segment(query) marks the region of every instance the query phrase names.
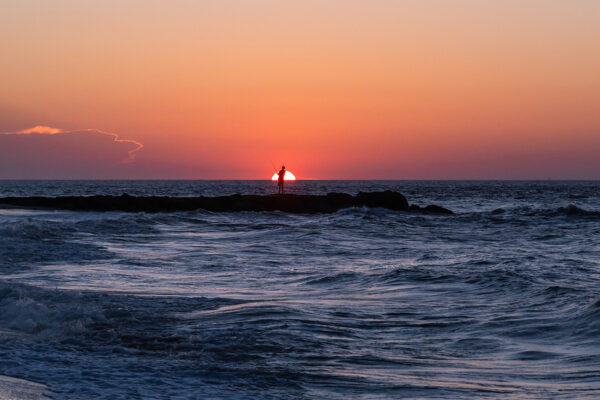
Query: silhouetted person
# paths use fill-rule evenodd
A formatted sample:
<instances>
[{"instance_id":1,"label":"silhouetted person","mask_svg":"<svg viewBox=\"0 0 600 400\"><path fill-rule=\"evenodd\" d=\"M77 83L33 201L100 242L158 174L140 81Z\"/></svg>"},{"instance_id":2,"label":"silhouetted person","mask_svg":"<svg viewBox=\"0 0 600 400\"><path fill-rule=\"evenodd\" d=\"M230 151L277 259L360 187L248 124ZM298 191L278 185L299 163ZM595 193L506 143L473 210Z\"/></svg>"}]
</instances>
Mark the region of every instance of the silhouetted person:
<instances>
[{"instance_id":1,"label":"silhouetted person","mask_svg":"<svg viewBox=\"0 0 600 400\"><path fill-rule=\"evenodd\" d=\"M279 194L283 194L284 192L284 182L285 170L285 166L282 166L280 171L278 173L278 192Z\"/></svg>"}]
</instances>

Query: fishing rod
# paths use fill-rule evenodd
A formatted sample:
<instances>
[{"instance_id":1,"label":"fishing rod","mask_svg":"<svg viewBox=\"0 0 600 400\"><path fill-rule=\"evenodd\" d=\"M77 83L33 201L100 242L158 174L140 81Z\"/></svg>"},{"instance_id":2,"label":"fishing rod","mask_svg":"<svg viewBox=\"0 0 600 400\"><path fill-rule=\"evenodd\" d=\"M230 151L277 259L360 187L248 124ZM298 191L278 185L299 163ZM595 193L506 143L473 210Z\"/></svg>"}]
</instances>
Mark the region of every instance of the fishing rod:
<instances>
[{"instance_id":1,"label":"fishing rod","mask_svg":"<svg viewBox=\"0 0 600 400\"><path fill-rule=\"evenodd\" d=\"M273 162L272 159L269 159L271 165L274 171L277 172L278 169L277 168Z\"/></svg>"}]
</instances>

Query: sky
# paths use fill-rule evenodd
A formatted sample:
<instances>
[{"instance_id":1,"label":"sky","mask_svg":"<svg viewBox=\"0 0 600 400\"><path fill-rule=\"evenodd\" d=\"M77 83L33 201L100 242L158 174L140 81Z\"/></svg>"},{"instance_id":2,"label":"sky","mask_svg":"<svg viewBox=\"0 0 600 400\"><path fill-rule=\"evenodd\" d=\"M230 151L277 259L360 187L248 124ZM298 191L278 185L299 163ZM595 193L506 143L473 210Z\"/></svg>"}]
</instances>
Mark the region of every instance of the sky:
<instances>
[{"instance_id":1,"label":"sky","mask_svg":"<svg viewBox=\"0 0 600 400\"><path fill-rule=\"evenodd\" d=\"M268 179L282 163L300 179L600 179L600 0L527 0L482 1L478 0L314 0L292 1L270 0L170 0L89 0L0 0L0 179Z\"/></svg>"}]
</instances>

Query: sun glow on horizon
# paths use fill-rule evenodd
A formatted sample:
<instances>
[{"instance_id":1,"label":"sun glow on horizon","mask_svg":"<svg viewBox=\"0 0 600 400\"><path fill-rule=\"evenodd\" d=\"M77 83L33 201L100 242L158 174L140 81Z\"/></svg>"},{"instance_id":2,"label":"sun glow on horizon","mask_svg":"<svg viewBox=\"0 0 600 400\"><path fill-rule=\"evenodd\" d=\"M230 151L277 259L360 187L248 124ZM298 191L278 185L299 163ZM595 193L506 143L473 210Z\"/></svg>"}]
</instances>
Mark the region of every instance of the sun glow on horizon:
<instances>
[{"instance_id":1,"label":"sun glow on horizon","mask_svg":"<svg viewBox=\"0 0 600 400\"><path fill-rule=\"evenodd\" d=\"M284 181L295 181L296 179L295 175L289 171L286 170L284 176ZM276 173L274 173L271 179L273 181L277 181L278 179L278 174Z\"/></svg>"}]
</instances>

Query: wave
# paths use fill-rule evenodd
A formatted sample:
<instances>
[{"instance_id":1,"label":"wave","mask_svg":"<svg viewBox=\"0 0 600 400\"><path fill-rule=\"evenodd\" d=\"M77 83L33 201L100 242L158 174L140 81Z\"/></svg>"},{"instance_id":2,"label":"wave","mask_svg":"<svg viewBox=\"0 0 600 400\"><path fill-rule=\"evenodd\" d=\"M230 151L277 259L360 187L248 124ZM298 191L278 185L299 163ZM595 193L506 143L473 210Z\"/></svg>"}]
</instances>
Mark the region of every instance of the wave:
<instances>
[{"instance_id":1,"label":"wave","mask_svg":"<svg viewBox=\"0 0 600 400\"><path fill-rule=\"evenodd\" d=\"M586 210L582 208L580 208L573 204L572 204L565 207L561 207L556 210L557 213L567 215L591 216L600 216L600 211L590 210Z\"/></svg>"},{"instance_id":2,"label":"wave","mask_svg":"<svg viewBox=\"0 0 600 400\"><path fill-rule=\"evenodd\" d=\"M184 337L173 341L179 318L175 316L191 309L206 310L239 303L234 300L225 299L137 296L116 293L109 295L93 292L83 292L68 290L56 290L15 283L0 282L0 329L4 332L15 332L22 340L32 340L36 342L55 342L86 347L101 345L136 348L145 347L149 349L160 338L156 335L165 337L161 341L165 351L176 342L182 343Z\"/></svg>"},{"instance_id":3,"label":"wave","mask_svg":"<svg viewBox=\"0 0 600 400\"><path fill-rule=\"evenodd\" d=\"M511 214L525 216L541 216L545 217L562 216L600 216L600 211L593 210L589 210L579 207L574 204L569 204L569 205L556 208L533 208L528 206L524 206L511 208L498 208L488 213L494 215Z\"/></svg>"},{"instance_id":4,"label":"wave","mask_svg":"<svg viewBox=\"0 0 600 400\"><path fill-rule=\"evenodd\" d=\"M545 217L566 216L581 216L585 217L592 216L590 217L600 216L600 211L592 210L587 210L583 208L579 207L574 204L569 204L569 205L556 208L541 208L521 207L517 207L511 210L513 213L528 216L541 216Z\"/></svg>"},{"instance_id":5,"label":"wave","mask_svg":"<svg viewBox=\"0 0 600 400\"><path fill-rule=\"evenodd\" d=\"M597 299L590 302L590 304L580 310L581 311L576 312L566 321L568 329L571 330L572 334L582 337L588 338L591 343L595 345L597 344L597 338L600 337L600 299Z\"/></svg>"},{"instance_id":6,"label":"wave","mask_svg":"<svg viewBox=\"0 0 600 400\"><path fill-rule=\"evenodd\" d=\"M600 211L594 210L590 210L571 204L572 205L554 208L536 208L527 206L507 207L497 208L492 210L476 211L465 211L455 214L453 221L462 222L466 222L489 221L499 223L528 224L531 217L554 218L593 219L600 217Z\"/></svg>"},{"instance_id":7,"label":"wave","mask_svg":"<svg viewBox=\"0 0 600 400\"><path fill-rule=\"evenodd\" d=\"M58 263L80 263L95 260L105 260L113 257L113 254L101 246L92 244L60 242L56 241L49 246L48 241L42 244L37 241L23 241L19 239L1 238L2 242L0 249L0 272L3 274L12 274L32 269L37 265L41 264Z\"/></svg>"},{"instance_id":8,"label":"wave","mask_svg":"<svg viewBox=\"0 0 600 400\"><path fill-rule=\"evenodd\" d=\"M460 279L458 276L448 273L448 269L437 268L433 266L430 267L398 267L388 272L382 274L377 277L379 281L386 284L395 284L411 282L451 283Z\"/></svg>"},{"instance_id":9,"label":"wave","mask_svg":"<svg viewBox=\"0 0 600 400\"><path fill-rule=\"evenodd\" d=\"M0 283L0 323L3 329L35 336L41 339L51 339L60 340L85 331L85 327L92 323L103 319L101 309L88 300L86 301L85 296L61 291L48 290L20 284L10 284Z\"/></svg>"},{"instance_id":10,"label":"wave","mask_svg":"<svg viewBox=\"0 0 600 400\"><path fill-rule=\"evenodd\" d=\"M352 282L357 280L365 275L353 272L342 272L338 273L321 277L309 279L305 284L310 285L335 285L346 282Z\"/></svg>"}]
</instances>

